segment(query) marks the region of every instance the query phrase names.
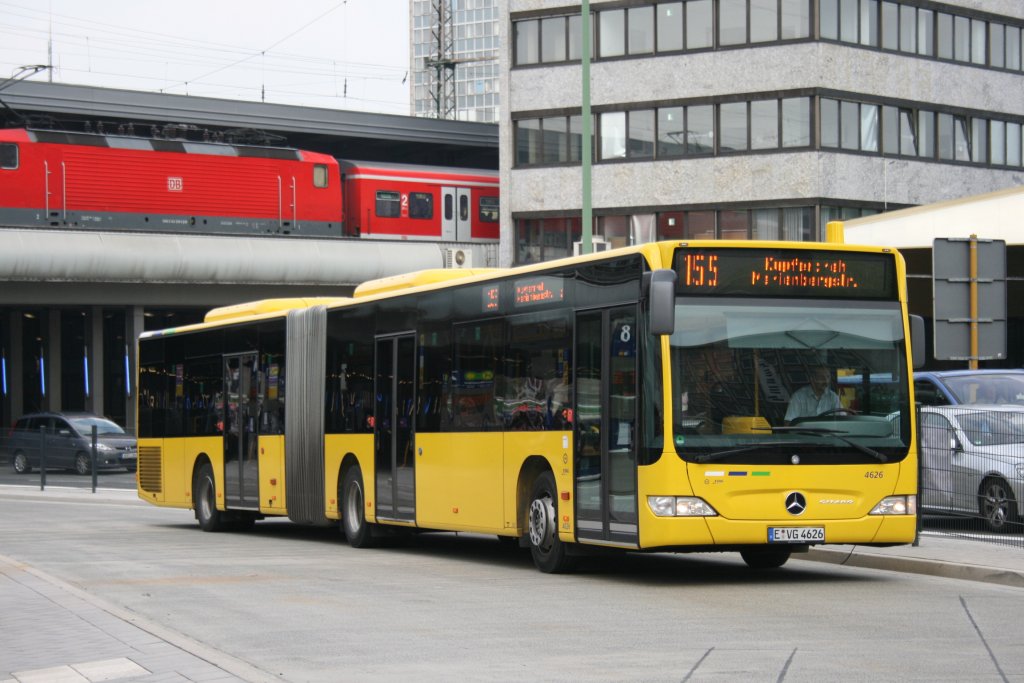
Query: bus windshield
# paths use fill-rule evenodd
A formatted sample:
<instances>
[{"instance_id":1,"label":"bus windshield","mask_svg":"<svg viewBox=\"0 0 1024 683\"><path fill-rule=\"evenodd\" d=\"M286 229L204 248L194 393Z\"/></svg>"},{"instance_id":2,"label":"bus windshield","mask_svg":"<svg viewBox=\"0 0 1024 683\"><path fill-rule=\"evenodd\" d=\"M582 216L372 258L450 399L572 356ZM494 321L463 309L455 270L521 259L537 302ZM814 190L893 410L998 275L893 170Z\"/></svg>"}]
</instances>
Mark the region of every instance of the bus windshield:
<instances>
[{"instance_id":1,"label":"bus windshield","mask_svg":"<svg viewBox=\"0 0 1024 683\"><path fill-rule=\"evenodd\" d=\"M910 428L903 320L898 302L843 301L841 306L820 300L725 298L677 298L675 332L669 340L673 395L673 438L676 452L687 461L731 463L852 463L897 461L907 456Z\"/></svg>"}]
</instances>

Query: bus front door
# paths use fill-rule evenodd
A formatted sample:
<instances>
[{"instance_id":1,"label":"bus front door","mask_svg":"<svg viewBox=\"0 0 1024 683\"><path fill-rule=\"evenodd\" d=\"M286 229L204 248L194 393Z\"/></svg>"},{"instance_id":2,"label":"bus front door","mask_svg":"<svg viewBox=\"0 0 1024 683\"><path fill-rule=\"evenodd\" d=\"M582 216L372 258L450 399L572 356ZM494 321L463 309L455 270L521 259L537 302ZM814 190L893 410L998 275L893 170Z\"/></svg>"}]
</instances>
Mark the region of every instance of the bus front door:
<instances>
[{"instance_id":1,"label":"bus front door","mask_svg":"<svg viewBox=\"0 0 1024 683\"><path fill-rule=\"evenodd\" d=\"M415 521L414 403L415 371L415 336L410 334L397 336L378 338L376 344L374 435L376 495L376 516L380 519Z\"/></svg>"},{"instance_id":2,"label":"bus front door","mask_svg":"<svg viewBox=\"0 0 1024 683\"><path fill-rule=\"evenodd\" d=\"M588 540L633 547L638 543L636 465L637 357L637 322L635 305L607 309L579 312L576 317L575 382L575 461L577 538Z\"/></svg>"},{"instance_id":3,"label":"bus front door","mask_svg":"<svg viewBox=\"0 0 1024 683\"><path fill-rule=\"evenodd\" d=\"M471 239L471 194L469 188L449 187L442 187L442 240L449 241L467 241Z\"/></svg>"},{"instance_id":4,"label":"bus front door","mask_svg":"<svg viewBox=\"0 0 1024 683\"><path fill-rule=\"evenodd\" d=\"M224 480L225 502L232 508L259 509L258 425L262 401L262 388L259 381L257 353L244 353L224 356L224 384L225 390L223 423L224 445Z\"/></svg>"}]
</instances>

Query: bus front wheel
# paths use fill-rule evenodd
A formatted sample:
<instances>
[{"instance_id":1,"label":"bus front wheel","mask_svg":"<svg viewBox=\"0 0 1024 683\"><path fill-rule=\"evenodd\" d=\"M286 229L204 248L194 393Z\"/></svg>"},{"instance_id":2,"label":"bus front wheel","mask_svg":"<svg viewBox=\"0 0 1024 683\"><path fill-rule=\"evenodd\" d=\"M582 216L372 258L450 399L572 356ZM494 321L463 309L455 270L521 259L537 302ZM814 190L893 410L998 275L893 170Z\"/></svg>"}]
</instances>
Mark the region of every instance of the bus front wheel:
<instances>
[{"instance_id":1,"label":"bus front wheel","mask_svg":"<svg viewBox=\"0 0 1024 683\"><path fill-rule=\"evenodd\" d=\"M548 471L539 476L532 487L528 512L528 532L530 549L534 563L539 570L545 573L561 573L572 570L574 558L569 555L566 544L561 541L558 535L557 489L553 475Z\"/></svg>"},{"instance_id":2,"label":"bus front wheel","mask_svg":"<svg viewBox=\"0 0 1024 683\"><path fill-rule=\"evenodd\" d=\"M750 568L758 570L771 569L775 569L784 565L790 557L791 553L791 549L787 547L768 547L745 550L741 551L741 557Z\"/></svg>"},{"instance_id":3,"label":"bus front wheel","mask_svg":"<svg viewBox=\"0 0 1024 683\"><path fill-rule=\"evenodd\" d=\"M342 515L341 526L346 539L351 546L357 548L364 548L372 545L374 538L371 524L366 521L365 514L365 499L363 481L360 468L356 465L348 469L343 477L342 490Z\"/></svg>"}]
</instances>

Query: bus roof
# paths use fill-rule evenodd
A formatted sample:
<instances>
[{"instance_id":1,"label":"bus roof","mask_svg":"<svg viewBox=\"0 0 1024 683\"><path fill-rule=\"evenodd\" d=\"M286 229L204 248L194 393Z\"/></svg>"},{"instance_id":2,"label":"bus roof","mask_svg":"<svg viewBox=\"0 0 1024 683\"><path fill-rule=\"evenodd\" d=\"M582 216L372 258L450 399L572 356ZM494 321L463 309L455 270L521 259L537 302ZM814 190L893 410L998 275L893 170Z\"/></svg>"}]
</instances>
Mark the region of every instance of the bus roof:
<instances>
[{"instance_id":1,"label":"bus roof","mask_svg":"<svg viewBox=\"0 0 1024 683\"><path fill-rule=\"evenodd\" d=\"M428 269L371 280L363 283L356 287L353 297L357 299L377 294L395 291L473 277L479 275L499 273L503 269L495 268L470 268L466 269Z\"/></svg>"}]
</instances>

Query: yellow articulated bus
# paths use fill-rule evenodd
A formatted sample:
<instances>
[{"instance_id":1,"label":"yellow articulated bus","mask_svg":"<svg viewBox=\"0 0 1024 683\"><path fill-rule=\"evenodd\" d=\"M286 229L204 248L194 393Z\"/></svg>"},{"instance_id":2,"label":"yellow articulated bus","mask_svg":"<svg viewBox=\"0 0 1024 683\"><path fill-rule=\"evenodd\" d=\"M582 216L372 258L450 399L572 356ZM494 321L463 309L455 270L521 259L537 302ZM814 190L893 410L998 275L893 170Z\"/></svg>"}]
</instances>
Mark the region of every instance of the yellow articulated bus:
<instances>
[{"instance_id":1,"label":"yellow articulated bus","mask_svg":"<svg viewBox=\"0 0 1024 683\"><path fill-rule=\"evenodd\" d=\"M202 324L144 333L139 340L138 496L155 505L193 509L202 530L244 527L263 517L284 516L302 524L339 525L349 543L360 548L397 531L462 531L499 535L529 548L540 571L562 572L595 546L632 551L733 551L755 568L777 567L813 544L901 545L915 539L918 486L910 336L920 334L920 319L908 318L903 259L891 249L824 243L676 241L654 243L512 269L423 272L365 283L350 298L271 300L213 310Z\"/></svg>"}]
</instances>

